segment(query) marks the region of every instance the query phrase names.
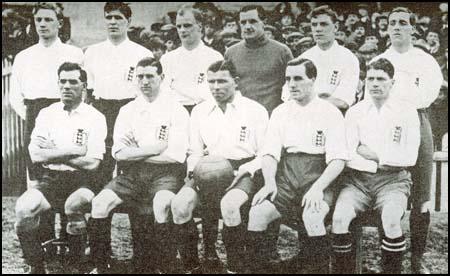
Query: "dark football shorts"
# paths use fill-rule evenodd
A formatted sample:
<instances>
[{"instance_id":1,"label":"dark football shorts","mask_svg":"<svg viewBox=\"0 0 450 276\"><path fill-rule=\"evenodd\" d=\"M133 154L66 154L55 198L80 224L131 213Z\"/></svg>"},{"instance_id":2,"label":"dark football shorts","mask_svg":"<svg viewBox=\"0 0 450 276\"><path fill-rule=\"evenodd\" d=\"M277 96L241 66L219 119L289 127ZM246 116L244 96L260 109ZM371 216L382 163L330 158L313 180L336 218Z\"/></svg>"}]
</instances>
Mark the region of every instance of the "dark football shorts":
<instances>
[{"instance_id":1,"label":"dark football shorts","mask_svg":"<svg viewBox=\"0 0 450 276\"><path fill-rule=\"evenodd\" d=\"M54 207L63 208L66 200L72 193L81 188L86 188L90 190L95 194L96 194L100 191L102 187L100 183L96 183L95 178L92 172L82 171L60 171L44 169L42 176L38 180L38 184L34 187L41 192L53 208Z\"/></svg>"}]
</instances>

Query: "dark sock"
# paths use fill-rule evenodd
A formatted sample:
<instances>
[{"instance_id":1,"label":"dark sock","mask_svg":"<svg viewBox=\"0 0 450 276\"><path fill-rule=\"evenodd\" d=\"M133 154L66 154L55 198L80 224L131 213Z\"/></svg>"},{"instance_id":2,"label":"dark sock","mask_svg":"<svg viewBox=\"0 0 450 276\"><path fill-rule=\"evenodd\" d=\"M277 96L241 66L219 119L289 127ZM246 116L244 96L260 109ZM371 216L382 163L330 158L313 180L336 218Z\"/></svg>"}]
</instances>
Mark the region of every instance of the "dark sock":
<instances>
[{"instance_id":1,"label":"dark sock","mask_svg":"<svg viewBox=\"0 0 450 276\"><path fill-rule=\"evenodd\" d=\"M268 273L269 263L270 258L269 254L270 254L268 246L268 241L266 231L256 232L258 231L248 231L247 248L247 252L248 264L250 267L251 273L255 273L259 274L264 273Z\"/></svg>"},{"instance_id":2,"label":"dark sock","mask_svg":"<svg viewBox=\"0 0 450 276\"><path fill-rule=\"evenodd\" d=\"M103 218L99 219L95 218L91 218L89 221L88 226L91 254L91 258L93 261L95 266L100 270L106 270L110 261L111 255L111 218Z\"/></svg>"},{"instance_id":3,"label":"dark sock","mask_svg":"<svg viewBox=\"0 0 450 276\"><path fill-rule=\"evenodd\" d=\"M278 251L277 246L279 233L280 229L280 224L281 226L280 220L276 220L269 224L269 225L267 230L269 251L271 258L272 259L276 257L278 257Z\"/></svg>"},{"instance_id":4,"label":"dark sock","mask_svg":"<svg viewBox=\"0 0 450 276\"><path fill-rule=\"evenodd\" d=\"M330 246L327 235L323 235L325 236L308 237L305 242L305 249L306 247L305 255L309 257L305 260L309 265L310 273L315 274L328 274L329 272L330 250Z\"/></svg>"},{"instance_id":5,"label":"dark sock","mask_svg":"<svg viewBox=\"0 0 450 276\"><path fill-rule=\"evenodd\" d=\"M194 268L199 266L200 262L198 256L198 241L199 237L198 230L194 221L192 220L186 223L178 225L174 224L174 233L177 245L178 245L181 258L185 269L189 271Z\"/></svg>"},{"instance_id":6,"label":"dark sock","mask_svg":"<svg viewBox=\"0 0 450 276\"><path fill-rule=\"evenodd\" d=\"M420 267L420 262L426 249L426 245L430 223L430 212L424 213L420 213L420 211L414 211L417 209L413 209L410 214L410 227L411 239L410 237L411 243L411 264L414 268L412 269Z\"/></svg>"},{"instance_id":7,"label":"dark sock","mask_svg":"<svg viewBox=\"0 0 450 276\"><path fill-rule=\"evenodd\" d=\"M133 247L133 264L135 273L140 273L153 272L155 267L155 255L158 253L154 245L154 219L152 215L129 214L129 218L131 226L132 237Z\"/></svg>"},{"instance_id":8,"label":"dark sock","mask_svg":"<svg viewBox=\"0 0 450 276\"><path fill-rule=\"evenodd\" d=\"M21 229L21 227L16 227L16 231L23 253L23 257L26 263L31 266L37 266L35 267L43 266L44 259L43 250L41 243L39 239L40 237L38 232L40 228L37 228L30 230Z\"/></svg>"},{"instance_id":9,"label":"dark sock","mask_svg":"<svg viewBox=\"0 0 450 276\"><path fill-rule=\"evenodd\" d=\"M72 265L79 265L81 261L84 254L85 244L85 240L86 236L84 235L73 235L67 234L67 238L69 249L69 260Z\"/></svg>"},{"instance_id":10,"label":"dark sock","mask_svg":"<svg viewBox=\"0 0 450 276\"><path fill-rule=\"evenodd\" d=\"M354 270L356 265L355 263L353 242L354 242L353 236L349 233L344 234L333 234L332 239L333 259L332 274L354 274Z\"/></svg>"},{"instance_id":11,"label":"dark sock","mask_svg":"<svg viewBox=\"0 0 450 276\"><path fill-rule=\"evenodd\" d=\"M209 215L202 218L202 228L203 238L205 250L205 257L215 257L217 256L215 244L217 240L218 230L218 217L211 215L210 217Z\"/></svg>"},{"instance_id":12,"label":"dark sock","mask_svg":"<svg viewBox=\"0 0 450 276\"><path fill-rule=\"evenodd\" d=\"M224 243L226 251L227 257L227 262L229 270L235 272L241 272L243 268L243 264L246 263L244 259L245 255L245 236L246 230L244 225L240 224L240 225L232 227L224 226L222 233L222 239Z\"/></svg>"},{"instance_id":13,"label":"dark sock","mask_svg":"<svg viewBox=\"0 0 450 276\"><path fill-rule=\"evenodd\" d=\"M159 253L157 265L162 271L168 273L172 273L175 269L176 263L175 246L175 242L173 238L173 229L171 223L159 223L155 222L155 239L157 247Z\"/></svg>"},{"instance_id":14,"label":"dark sock","mask_svg":"<svg viewBox=\"0 0 450 276\"><path fill-rule=\"evenodd\" d=\"M385 236L383 237L381 246L382 256L382 266L384 274L401 274L402 262L402 258L403 254L406 249L406 244L405 237L402 235L401 237L393 239L388 238Z\"/></svg>"}]
</instances>

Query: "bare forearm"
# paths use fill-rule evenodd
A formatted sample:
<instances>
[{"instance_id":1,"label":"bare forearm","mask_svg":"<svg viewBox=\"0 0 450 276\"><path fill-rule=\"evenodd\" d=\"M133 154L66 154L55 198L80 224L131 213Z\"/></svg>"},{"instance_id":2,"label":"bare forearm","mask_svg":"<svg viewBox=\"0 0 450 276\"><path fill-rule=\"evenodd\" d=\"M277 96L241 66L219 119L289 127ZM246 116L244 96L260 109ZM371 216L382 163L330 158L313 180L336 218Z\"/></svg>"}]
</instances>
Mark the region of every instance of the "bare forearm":
<instances>
[{"instance_id":1,"label":"bare forearm","mask_svg":"<svg viewBox=\"0 0 450 276\"><path fill-rule=\"evenodd\" d=\"M265 185L276 185L276 180L275 182L276 177L277 167L278 163L276 159L270 155L264 155L262 158L262 173L265 181Z\"/></svg>"},{"instance_id":2,"label":"bare forearm","mask_svg":"<svg viewBox=\"0 0 450 276\"><path fill-rule=\"evenodd\" d=\"M30 150L30 156L32 161L36 163L51 163L64 162L77 156L69 149L62 148L60 149L55 148L51 149L35 148L32 150Z\"/></svg>"},{"instance_id":3,"label":"bare forearm","mask_svg":"<svg viewBox=\"0 0 450 276\"><path fill-rule=\"evenodd\" d=\"M336 159L330 162L320 177L318 178L314 184L315 188L322 190L322 191L326 189L339 175L343 170L345 166L345 161Z\"/></svg>"},{"instance_id":4,"label":"bare forearm","mask_svg":"<svg viewBox=\"0 0 450 276\"><path fill-rule=\"evenodd\" d=\"M86 170L91 171L97 169L100 163L100 160L98 159L88 157L82 156L84 157L79 157L73 158L65 162L66 164L81 170Z\"/></svg>"},{"instance_id":5,"label":"bare forearm","mask_svg":"<svg viewBox=\"0 0 450 276\"><path fill-rule=\"evenodd\" d=\"M160 146L158 145L153 145L155 146L137 147L127 147L122 149L115 154L115 159L119 161L141 161L154 156L159 155L161 151L162 151Z\"/></svg>"}]
</instances>

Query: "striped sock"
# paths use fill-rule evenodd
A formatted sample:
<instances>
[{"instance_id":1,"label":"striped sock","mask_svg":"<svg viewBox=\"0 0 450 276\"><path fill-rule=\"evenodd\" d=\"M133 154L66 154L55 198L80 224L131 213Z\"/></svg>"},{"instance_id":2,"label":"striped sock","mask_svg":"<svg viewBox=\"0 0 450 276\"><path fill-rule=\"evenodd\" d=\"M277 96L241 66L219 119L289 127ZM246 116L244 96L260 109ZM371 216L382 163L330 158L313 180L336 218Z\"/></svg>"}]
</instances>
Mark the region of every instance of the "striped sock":
<instances>
[{"instance_id":1,"label":"striped sock","mask_svg":"<svg viewBox=\"0 0 450 276\"><path fill-rule=\"evenodd\" d=\"M355 266L355 259L353 247L353 236L349 233L344 234L333 234L332 239L332 245L334 260L333 259L332 274L353 274Z\"/></svg>"},{"instance_id":2,"label":"striped sock","mask_svg":"<svg viewBox=\"0 0 450 276\"><path fill-rule=\"evenodd\" d=\"M382 256L382 263L383 273L392 274L400 274L402 266L402 258L403 254L406 249L406 241L404 236L393 239L391 239L385 236L383 237L381 246Z\"/></svg>"}]
</instances>

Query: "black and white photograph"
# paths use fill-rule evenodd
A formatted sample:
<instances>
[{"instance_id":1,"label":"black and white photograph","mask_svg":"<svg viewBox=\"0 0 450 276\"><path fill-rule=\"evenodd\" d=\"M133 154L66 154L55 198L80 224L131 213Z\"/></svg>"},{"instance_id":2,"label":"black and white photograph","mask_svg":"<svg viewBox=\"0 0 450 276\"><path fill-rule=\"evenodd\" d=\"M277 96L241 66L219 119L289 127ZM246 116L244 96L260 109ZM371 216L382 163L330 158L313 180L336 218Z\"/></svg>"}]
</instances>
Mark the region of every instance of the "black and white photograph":
<instances>
[{"instance_id":1,"label":"black and white photograph","mask_svg":"<svg viewBox=\"0 0 450 276\"><path fill-rule=\"evenodd\" d=\"M448 274L448 2L2 2L2 274Z\"/></svg>"}]
</instances>

